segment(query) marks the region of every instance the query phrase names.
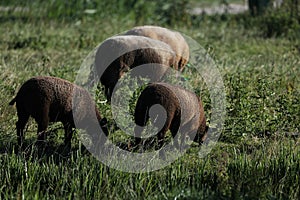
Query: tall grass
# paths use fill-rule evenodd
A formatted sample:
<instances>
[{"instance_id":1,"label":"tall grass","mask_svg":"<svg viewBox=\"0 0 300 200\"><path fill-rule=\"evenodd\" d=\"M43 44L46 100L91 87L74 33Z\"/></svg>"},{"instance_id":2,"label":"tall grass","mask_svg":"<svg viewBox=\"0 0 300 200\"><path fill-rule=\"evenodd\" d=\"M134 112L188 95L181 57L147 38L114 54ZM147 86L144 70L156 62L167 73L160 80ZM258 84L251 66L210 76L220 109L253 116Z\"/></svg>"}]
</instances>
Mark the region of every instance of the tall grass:
<instances>
[{"instance_id":1,"label":"tall grass","mask_svg":"<svg viewBox=\"0 0 300 200\"><path fill-rule=\"evenodd\" d=\"M38 1L2 1L0 6L29 7L29 10L0 12L0 31L5 34L0 34L0 96L2 100L0 104L0 199L158 199L297 199L300 194L299 170L300 166L299 139L295 134L299 133L300 111L299 98L300 52L298 48L299 39L286 37L268 38L261 37L260 30L243 26L241 21L231 16L204 16L187 24L184 17L179 25L170 19L174 17L166 10L165 15L151 15L159 11L155 4L141 4L145 1L132 1L133 6L122 1L71 1L67 3ZM142 23L156 24L178 29L198 41L214 59L222 75L226 89L227 105L227 115L223 132L219 142L209 155L201 160L198 156L198 146L193 144L186 154L164 169L147 173L127 173L115 170L104 165L89 154L78 140L76 133L72 143L72 151L70 155L63 153L63 131L60 124L50 125L49 129L48 146L42 151L33 146L36 138L36 124L31 119L26 129L25 151L17 152L15 123L17 119L15 108L7 106L22 83L30 77L38 75L51 75L74 81L82 61L91 50L106 38ZM196 93L201 95L209 118L210 101L208 92L202 89L199 75L195 74L187 68L184 75L196 89ZM111 127L111 136L113 140L122 142L121 131L114 128L109 105L98 103L102 115L108 117ZM137 13L133 10L140 8L142 12ZM96 9L96 13L92 14L90 9ZM165 9L170 5L167 0ZM163 5L160 0L156 5Z\"/></svg>"},{"instance_id":2,"label":"tall grass","mask_svg":"<svg viewBox=\"0 0 300 200\"><path fill-rule=\"evenodd\" d=\"M185 155L170 166L164 169L155 172L138 174L131 174L118 171L106 167L89 155L83 154L78 151L73 152L67 159L54 154L40 157L35 156L35 149L30 156L11 154L1 154L1 161L2 167L0 171L0 175L2 186L0 190L1 197L5 199L19 198L23 196L27 199L38 198L52 198L101 199L105 198L128 199L177 198L181 199L192 198L202 199L207 198L223 198L227 197L236 198L271 198L271 197L296 199L299 194L299 153L299 145L284 138L285 142L272 141L268 142L258 141L254 144L247 144L240 146L229 146L225 144L219 144L207 158L199 159L192 153Z\"/></svg>"}]
</instances>

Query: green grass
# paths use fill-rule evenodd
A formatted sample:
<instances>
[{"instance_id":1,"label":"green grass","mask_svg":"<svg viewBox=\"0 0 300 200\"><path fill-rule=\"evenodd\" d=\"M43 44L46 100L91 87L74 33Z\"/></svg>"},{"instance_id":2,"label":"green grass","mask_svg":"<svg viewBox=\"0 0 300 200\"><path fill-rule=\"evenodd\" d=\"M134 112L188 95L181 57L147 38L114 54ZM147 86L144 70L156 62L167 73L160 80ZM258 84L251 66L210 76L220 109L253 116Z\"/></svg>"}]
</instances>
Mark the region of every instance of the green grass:
<instances>
[{"instance_id":1,"label":"green grass","mask_svg":"<svg viewBox=\"0 0 300 200\"><path fill-rule=\"evenodd\" d=\"M164 17L171 17L166 15L154 16L146 12L143 19L137 20L133 12L126 13L121 1L118 5L122 12L115 12L117 8L108 5L95 15L81 13L85 8L79 3L77 11L71 10L63 15L63 11L52 9L50 14L39 7L48 3L36 1L32 4L24 4L34 9L27 12L0 12L1 30L0 41L0 99L0 182L0 199L160 199L297 199L300 194L300 159L299 138L290 137L288 133L299 133L300 115L300 79L299 39L285 36L269 38L262 37L261 30L255 26L247 28L242 20L231 16L203 16L188 23L175 23L171 20L155 21ZM23 82L33 76L40 75L51 75L74 81L78 70L83 60L93 48L106 38L135 26L148 23L165 26L182 32L193 38L205 48L217 64L225 84L227 103L226 108L227 114L220 141L209 155L201 160L198 156L198 147L195 143L186 154L164 169L147 173L128 173L115 170L104 165L89 154L78 140L77 134L72 142L72 152L69 156L64 153L63 134L60 123L49 126L48 147L42 151L35 148L34 143L36 136L36 124L32 119L28 124L25 144L27 148L24 152L17 152L15 123L17 119L15 108L7 105ZM196 93L201 95L209 118L210 102L207 90L202 88L200 77L187 70L183 74L196 89ZM112 125L110 106L98 103L102 115L107 117ZM121 131L112 129L111 134L112 139L122 142L125 137ZM63 7L58 1L52 1L54 6ZM14 1L14 7L22 2ZM96 8L104 6L106 0Z\"/></svg>"}]
</instances>

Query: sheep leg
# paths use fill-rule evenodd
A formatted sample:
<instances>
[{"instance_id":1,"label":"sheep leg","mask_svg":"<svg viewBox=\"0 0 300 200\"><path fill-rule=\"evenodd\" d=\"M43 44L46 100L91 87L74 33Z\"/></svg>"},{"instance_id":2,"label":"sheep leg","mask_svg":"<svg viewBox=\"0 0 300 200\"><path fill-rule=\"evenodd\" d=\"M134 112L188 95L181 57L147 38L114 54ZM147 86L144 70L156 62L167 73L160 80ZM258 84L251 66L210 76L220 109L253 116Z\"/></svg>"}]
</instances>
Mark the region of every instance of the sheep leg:
<instances>
[{"instance_id":1,"label":"sheep leg","mask_svg":"<svg viewBox=\"0 0 300 200\"><path fill-rule=\"evenodd\" d=\"M158 145L156 146L155 150L159 150L160 148L159 154L160 158L164 159L165 161L165 154L163 149L162 149L161 149L164 144L165 142L165 138L164 140L167 131L169 130L167 129L171 129L172 126L170 125L174 124L171 122L174 121L170 119L170 116L168 116L165 124L163 128L158 132L157 137L158 141ZM174 129L173 131L175 130L174 125Z\"/></svg>"},{"instance_id":2,"label":"sheep leg","mask_svg":"<svg viewBox=\"0 0 300 200\"><path fill-rule=\"evenodd\" d=\"M136 125L134 130L135 142L134 146L140 145L142 140L141 137L141 135L147 122L149 119L149 108L152 107L148 105L146 106L142 106L141 102L138 101L136 106L134 115L135 117L135 121Z\"/></svg>"},{"instance_id":3,"label":"sheep leg","mask_svg":"<svg viewBox=\"0 0 300 200\"><path fill-rule=\"evenodd\" d=\"M46 132L45 134L48 124L49 123L44 122L39 124L38 123L38 127L37 136L38 134L37 142L40 143L45 141L46 139Z\"/></svg>"},{"instance_id":4,"label":"sheep leg","mask_svg":"<svg viewBox=\"0 0 300 200\"><path fill-rule=\"evenodd\" d=\"M49 117L48 115L49 111L49 107L45 106L42 112L37 116L41 116L41 118L37 120L36 118L36 122L38 123L38 129L37 134L38 136L37 141L38 145L41 145L46 139L46 130L48 126L49 121Z\"/></svg>"},{"instance_id":5,"label":"sheep leg","mask_svg":"<svg viewBox=\"0 0 300 200\"><path fill-rule=\"evenodd\" d=\"M164 143L164 140L165 134L169 128L171 123L171 120L170 120L166 122L164 126L159 132L157 135L158 139L158 144L155 149L158 150L159 150L159 154L160 158L164 159L165 161L165 155L164 150L161 149Z\"/></svg>"},{"instance_id":6,"label":"sheep leg","mask_svg":"<svg viewBox=\"0 0 300 200\"><path fill-rule=\"evenodd\" d=\"M159 157L163 159L164 161L165 159L165 153L163 149L161 149L164 143L164 137L167 130L164 129L162 130L157 134L158 140L158 144L155 149L155 150L159 150Z\"/></svg>"},{"instance_id":7,"label":"sheep leg","mask_svg":"<svg viewBox=\"0 0 300 200\"><path fill-rule=\"evenodd\" d=\"M23 142L24 138L24 129L27 122L29 118L29 115L25 115L19 114L18 116L18 120L16 124L17 132L17 138L19 147L22 147Z\"/></svg>"},{"instance_id":8,"label":"sheep leg","mask_svg":"<svg viewBox=\"0 0 300 200\"><path fill-rule=\"evenodd\" d=\"M73 132L72 130L72 126L69 124L64 124L65 135L65 139L64 141L65 145L68 150L71 150L71 141Z\"/></svg>"},{"instance_id":9,"label":"sheep leg","mask_svg":"<svg viewBox=\"0 0 300 200\"><path fill-rule=\"evenodd\" d=\"M171 133L172 135L173 141L175 148L179 149L179 147L178 138L175 138L177 133L178 133L179 128L180 124L180 115L179 117L175 117L172 121L170 128Z\"/></svg>"},{"instance_id":10,"label":"sheep leg","mask_svg":"<svg viewBox=\"0 0 300 200\"><path fill-rule=\"evenodd\" d=\"M158 144L156 150L157 150L161 149L164 143L165 132L166 133L167 132L167 128L163 128L157 135L158 139Z\"/></svg>"},{"instance_id":11,"label":"sheep leg","mask_svg":"<svg viewBox=\"0 0 300 200\"><path fill-rule=\"evenodd\" d=\"M141 138L141 134L143 130L143 127L139 126L136 126L134 130L135 136L134 134L135 138L135 142L134 146L137 146L141 144L142 139Z\"/></svg>"}]
</instances>

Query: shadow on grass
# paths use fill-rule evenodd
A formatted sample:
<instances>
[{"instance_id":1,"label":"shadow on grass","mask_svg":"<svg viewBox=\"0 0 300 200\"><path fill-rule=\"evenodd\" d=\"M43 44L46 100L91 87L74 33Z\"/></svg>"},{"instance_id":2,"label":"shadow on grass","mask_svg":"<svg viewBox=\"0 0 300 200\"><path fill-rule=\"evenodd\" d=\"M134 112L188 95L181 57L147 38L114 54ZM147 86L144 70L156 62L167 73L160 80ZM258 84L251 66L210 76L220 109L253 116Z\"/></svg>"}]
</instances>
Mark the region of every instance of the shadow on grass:
<instances>
[{"instance_id":1,"label":"shadow on grass","mask_svg":"<svg viewBox=\"0 0 300 200\"><path fill-rule=\"evenodd\" d=\"M80 156L85 155L89 153L83 144L78 144L78 141L72 141L72 148L70 149L66 147L64 143L61 143L54 141L49 137L46 141L41 144L37 144L36 137L27 138L26 137L21 149L17 143L17 138L11 135L7 134L2 134L0 138L0 155L17 155L23 157L29 161L37 161L43 163L50 161L58 165L62 161L70 159L70 158L75 159ZM55 134L55 133L46 132L48 135Z\"/></svg>"}]
</instances>

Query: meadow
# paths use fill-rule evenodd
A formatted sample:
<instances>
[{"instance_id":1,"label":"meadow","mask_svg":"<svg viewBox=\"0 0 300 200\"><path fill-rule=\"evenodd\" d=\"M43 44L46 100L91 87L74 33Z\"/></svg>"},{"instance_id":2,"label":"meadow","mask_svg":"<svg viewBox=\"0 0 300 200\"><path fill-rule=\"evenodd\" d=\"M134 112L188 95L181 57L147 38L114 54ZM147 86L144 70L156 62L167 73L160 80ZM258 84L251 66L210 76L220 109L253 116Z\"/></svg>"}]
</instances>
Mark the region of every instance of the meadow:
<instances>
[{"instance_id":1,"label":"meadow","mask_svg":"<svg viewBox=\"0 0 300 200\"><path fill-rule=\"evenodd\" d=\"M196 1L141 1L87 1L83 0L64 3L57 1L5 1L0 2L0 100L0 191L0 199L298 199L300 195L300 147L299 143L300 121L300 24L288 14L269 13L263 16L252 17L248 13L236 15L190 16L188 10L190 5L195 5ZM17 152L17 141L15 124L17 120L16 108L8 105L9 101L14 97L21 84L32 76L45 75L60 77L73 82L84 59L100 42L111 36L127 30L135 26L146 24L159 25L182 32L197 41L215 61L224 81L226 96L226 118L218 143L206 157L199 159L198 152L199 146L194 143L187 153L167 167L156 171L144 173L128 173L109 168L85 151L76 134L72 142L72 151L69 155L63 154L63 130L61 124L54 124L48 127L48 146L42 152L33 145L36 139L36 123L31 119L26 128L26 149L22 152ZM111 123L110 137L119 141L126 139L113 123L110 106L100 102L105 97L100 95L98 107L102 115L108 118ZM200 88L198 76L187 71L183 74L191 83L194 88ZM202 97L208 117L210 105L208 93L199 89L195 91Z\"/></svg>"}]
</instances>

